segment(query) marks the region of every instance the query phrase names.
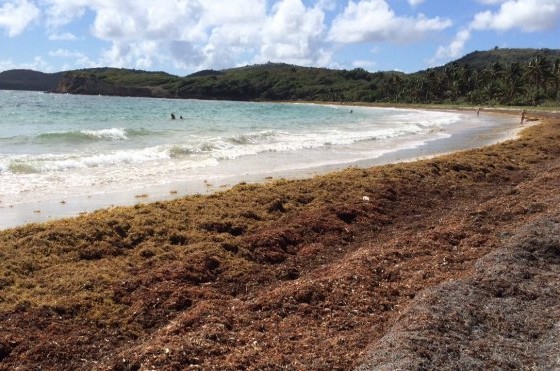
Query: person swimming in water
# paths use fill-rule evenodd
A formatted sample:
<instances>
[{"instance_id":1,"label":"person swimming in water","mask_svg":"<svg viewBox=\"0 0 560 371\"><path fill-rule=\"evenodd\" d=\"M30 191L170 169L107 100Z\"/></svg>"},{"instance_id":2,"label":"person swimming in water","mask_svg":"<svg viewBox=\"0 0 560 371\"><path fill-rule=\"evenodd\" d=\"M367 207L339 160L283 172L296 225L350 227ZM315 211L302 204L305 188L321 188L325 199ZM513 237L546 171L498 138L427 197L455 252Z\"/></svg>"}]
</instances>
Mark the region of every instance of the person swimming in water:
<instances>
[{"instance_id":1,"label":"person swimming in water","mask_svg":"<svg viewBox=\"0 0 560 371\"><path fill-rule=\"evenodd\" d=\"M176 118L174 114L175 113L171 113L171 120L175 120Z\"/></svg>"}]
</instances>

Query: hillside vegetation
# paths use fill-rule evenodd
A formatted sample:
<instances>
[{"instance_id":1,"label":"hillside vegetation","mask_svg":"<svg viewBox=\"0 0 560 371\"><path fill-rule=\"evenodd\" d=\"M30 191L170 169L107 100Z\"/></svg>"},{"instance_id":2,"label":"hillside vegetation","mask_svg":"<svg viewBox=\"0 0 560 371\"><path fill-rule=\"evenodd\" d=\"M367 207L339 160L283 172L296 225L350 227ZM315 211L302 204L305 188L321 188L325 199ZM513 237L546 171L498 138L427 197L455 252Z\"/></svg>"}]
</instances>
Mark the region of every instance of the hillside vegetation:
<instances>
[{"instance_id":1,"label":"hillside vegetation","mask_svg":"<svg viewBox=\"0 0 560 371\"><path fill-rule=\"evenodd\" d=\"M410 74L392 71L371 73L361 68L350 70L335 70L323 68L302 67L284 64L270 63L218 71L204 70L182 78L159 72L150 72L115 69L93 69L68 72L56 91L64 93L134 95L200 99L257 100L275 101L280 100L409 103L442 103L520 105L557 104L560 100L560 51L545 49L496 49L489 51L471 53L447 65Z\"/></svg>"},{"instance_id":2,"label":"hillside vegetation","mask_svg":"<svg viewBox=\"0 0 560 371\"><path fill-rule=\"evenodd\" d=\"M19 90L42 91L54 90L65 73L64 72L52 73L44 73L30 70L20 69L12 70L0 72L0 90Z\"/></svg>"}]
</instances>

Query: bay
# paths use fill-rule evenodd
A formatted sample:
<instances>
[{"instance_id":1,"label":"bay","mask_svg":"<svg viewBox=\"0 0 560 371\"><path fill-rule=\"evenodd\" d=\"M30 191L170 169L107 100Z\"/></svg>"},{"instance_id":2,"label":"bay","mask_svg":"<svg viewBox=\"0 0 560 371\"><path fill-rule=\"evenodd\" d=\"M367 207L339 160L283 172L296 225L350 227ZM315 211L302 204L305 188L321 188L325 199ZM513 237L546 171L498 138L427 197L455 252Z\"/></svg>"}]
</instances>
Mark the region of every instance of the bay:
<instances>
[{"instance_id":1,"label":"bay","mask_svg":"<svg viewBox=\"0 0 560 371\"><path fill-rule=\"evenodd\" d=\"M509 116L476 116L472 112L438 111L334 105L184 100L47 94L35 92L0 91L0 218L15 221L4 225L73 215L100 207L138 202L138 194L143 194L147 200L164 199L181 194L201 193L241 181L253 181L270 177L306 176L351 165L371 164L382 160L399 161L399 154L411 151L411 157L474 146L494 140L505 134L515 121ZM74 208L68 205L71 199L77 200Z\"/></svg>"}]
</instances>

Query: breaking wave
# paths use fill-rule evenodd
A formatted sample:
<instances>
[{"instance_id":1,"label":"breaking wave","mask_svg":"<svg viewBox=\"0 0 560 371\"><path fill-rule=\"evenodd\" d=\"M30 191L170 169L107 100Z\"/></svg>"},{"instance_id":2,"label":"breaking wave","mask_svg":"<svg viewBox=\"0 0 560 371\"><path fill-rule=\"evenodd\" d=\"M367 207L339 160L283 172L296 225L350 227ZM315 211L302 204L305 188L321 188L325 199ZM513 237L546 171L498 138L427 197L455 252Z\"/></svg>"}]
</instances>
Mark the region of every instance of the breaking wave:
<instances>
[{"instance_id":1,"label":"breaking wave","mask_svg":"<svg viewBox=\"0 0 560 371\"><path fill-rule=\"evenodd\" d=\"M101 141L126 141L131 137L149 135L153 132L143 129L108 128L110 129L86 130L62 132L44 133L37 136L37 140L41 142L66 142L75 143Z\"/></svg>"}]
</instances>

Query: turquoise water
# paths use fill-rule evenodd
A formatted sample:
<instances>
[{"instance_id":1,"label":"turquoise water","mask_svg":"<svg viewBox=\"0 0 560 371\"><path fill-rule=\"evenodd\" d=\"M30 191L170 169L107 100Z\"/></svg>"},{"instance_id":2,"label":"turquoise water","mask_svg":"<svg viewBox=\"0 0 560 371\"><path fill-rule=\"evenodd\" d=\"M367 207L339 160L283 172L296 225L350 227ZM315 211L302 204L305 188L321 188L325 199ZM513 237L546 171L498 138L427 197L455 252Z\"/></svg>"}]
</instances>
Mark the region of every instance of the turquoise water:
<instances>
[{"instance_id":1,"label":"turquoise water","mask_svg":"<svg viewBox=\"0 0 560 371\"><path fill-rule=\"evenodd\" d=\"M320 105L182 100L48 94L33 92L0 91L0 205L12 205L74 196L138 190L151 186L199 181L213 181L234 176L238 179L256 174L270 175L334 165L342 165L375 158L394 151L425 146L434 141L449 137L455 128L491 124L495 121L483 121L469 113ZM171 120L171 112L176 115L177 120Z\"/></svg>"},{"instance_id":2,"label":"turquoise water","mask_svg":"<svg viewBox=\"0 0 560 371\"><path fill-rule=\"evenodd\" d=\"M21 159L31 165L34 159L37 171L52 170L60 162L47 160L48 156L61 155L60 159L86 160L90 156L103 154L109 156L126 151L127 159L114 158L112 162L125 161L148 161L150 156L157 159L185 155L205 154L215 158L233 158L269 151L289 151L322 147L424 132L432 126L457 122L457 115L449 114L435 122L427 122L433 116L413 120L401 111L312 105L176 100L88 96L58 95L24 92L0 92L0 141L3 156L1 164L3 172L16 159L15 155L30 155ZM87 166L104 165L102 160L98 163L89 161ZM177 120L170 120L170 113L175 113Z\"/></svg>"},{"instance_id":3,"label":"turquoise water","mask_svg":"<svg viewBox=\"0 0 560 371\"><path fill-rule=\"evenodd\" d=\"M458 121L457 114L431 114L421 117L396 110L379 110L312 105L176 100L88 96L59 95L25 92L5 92L0 92L0 173L64 171L82 167L114 166L163 160L171 161L175 158L189 158L196 161L233 159L272 151L283 152L322 148L335 145L346 145L362 141L370 141L411 134L423 134L434 128ZM169 119L172 112L177 116L176 120Z\"/></svg>"}]
</instances>

